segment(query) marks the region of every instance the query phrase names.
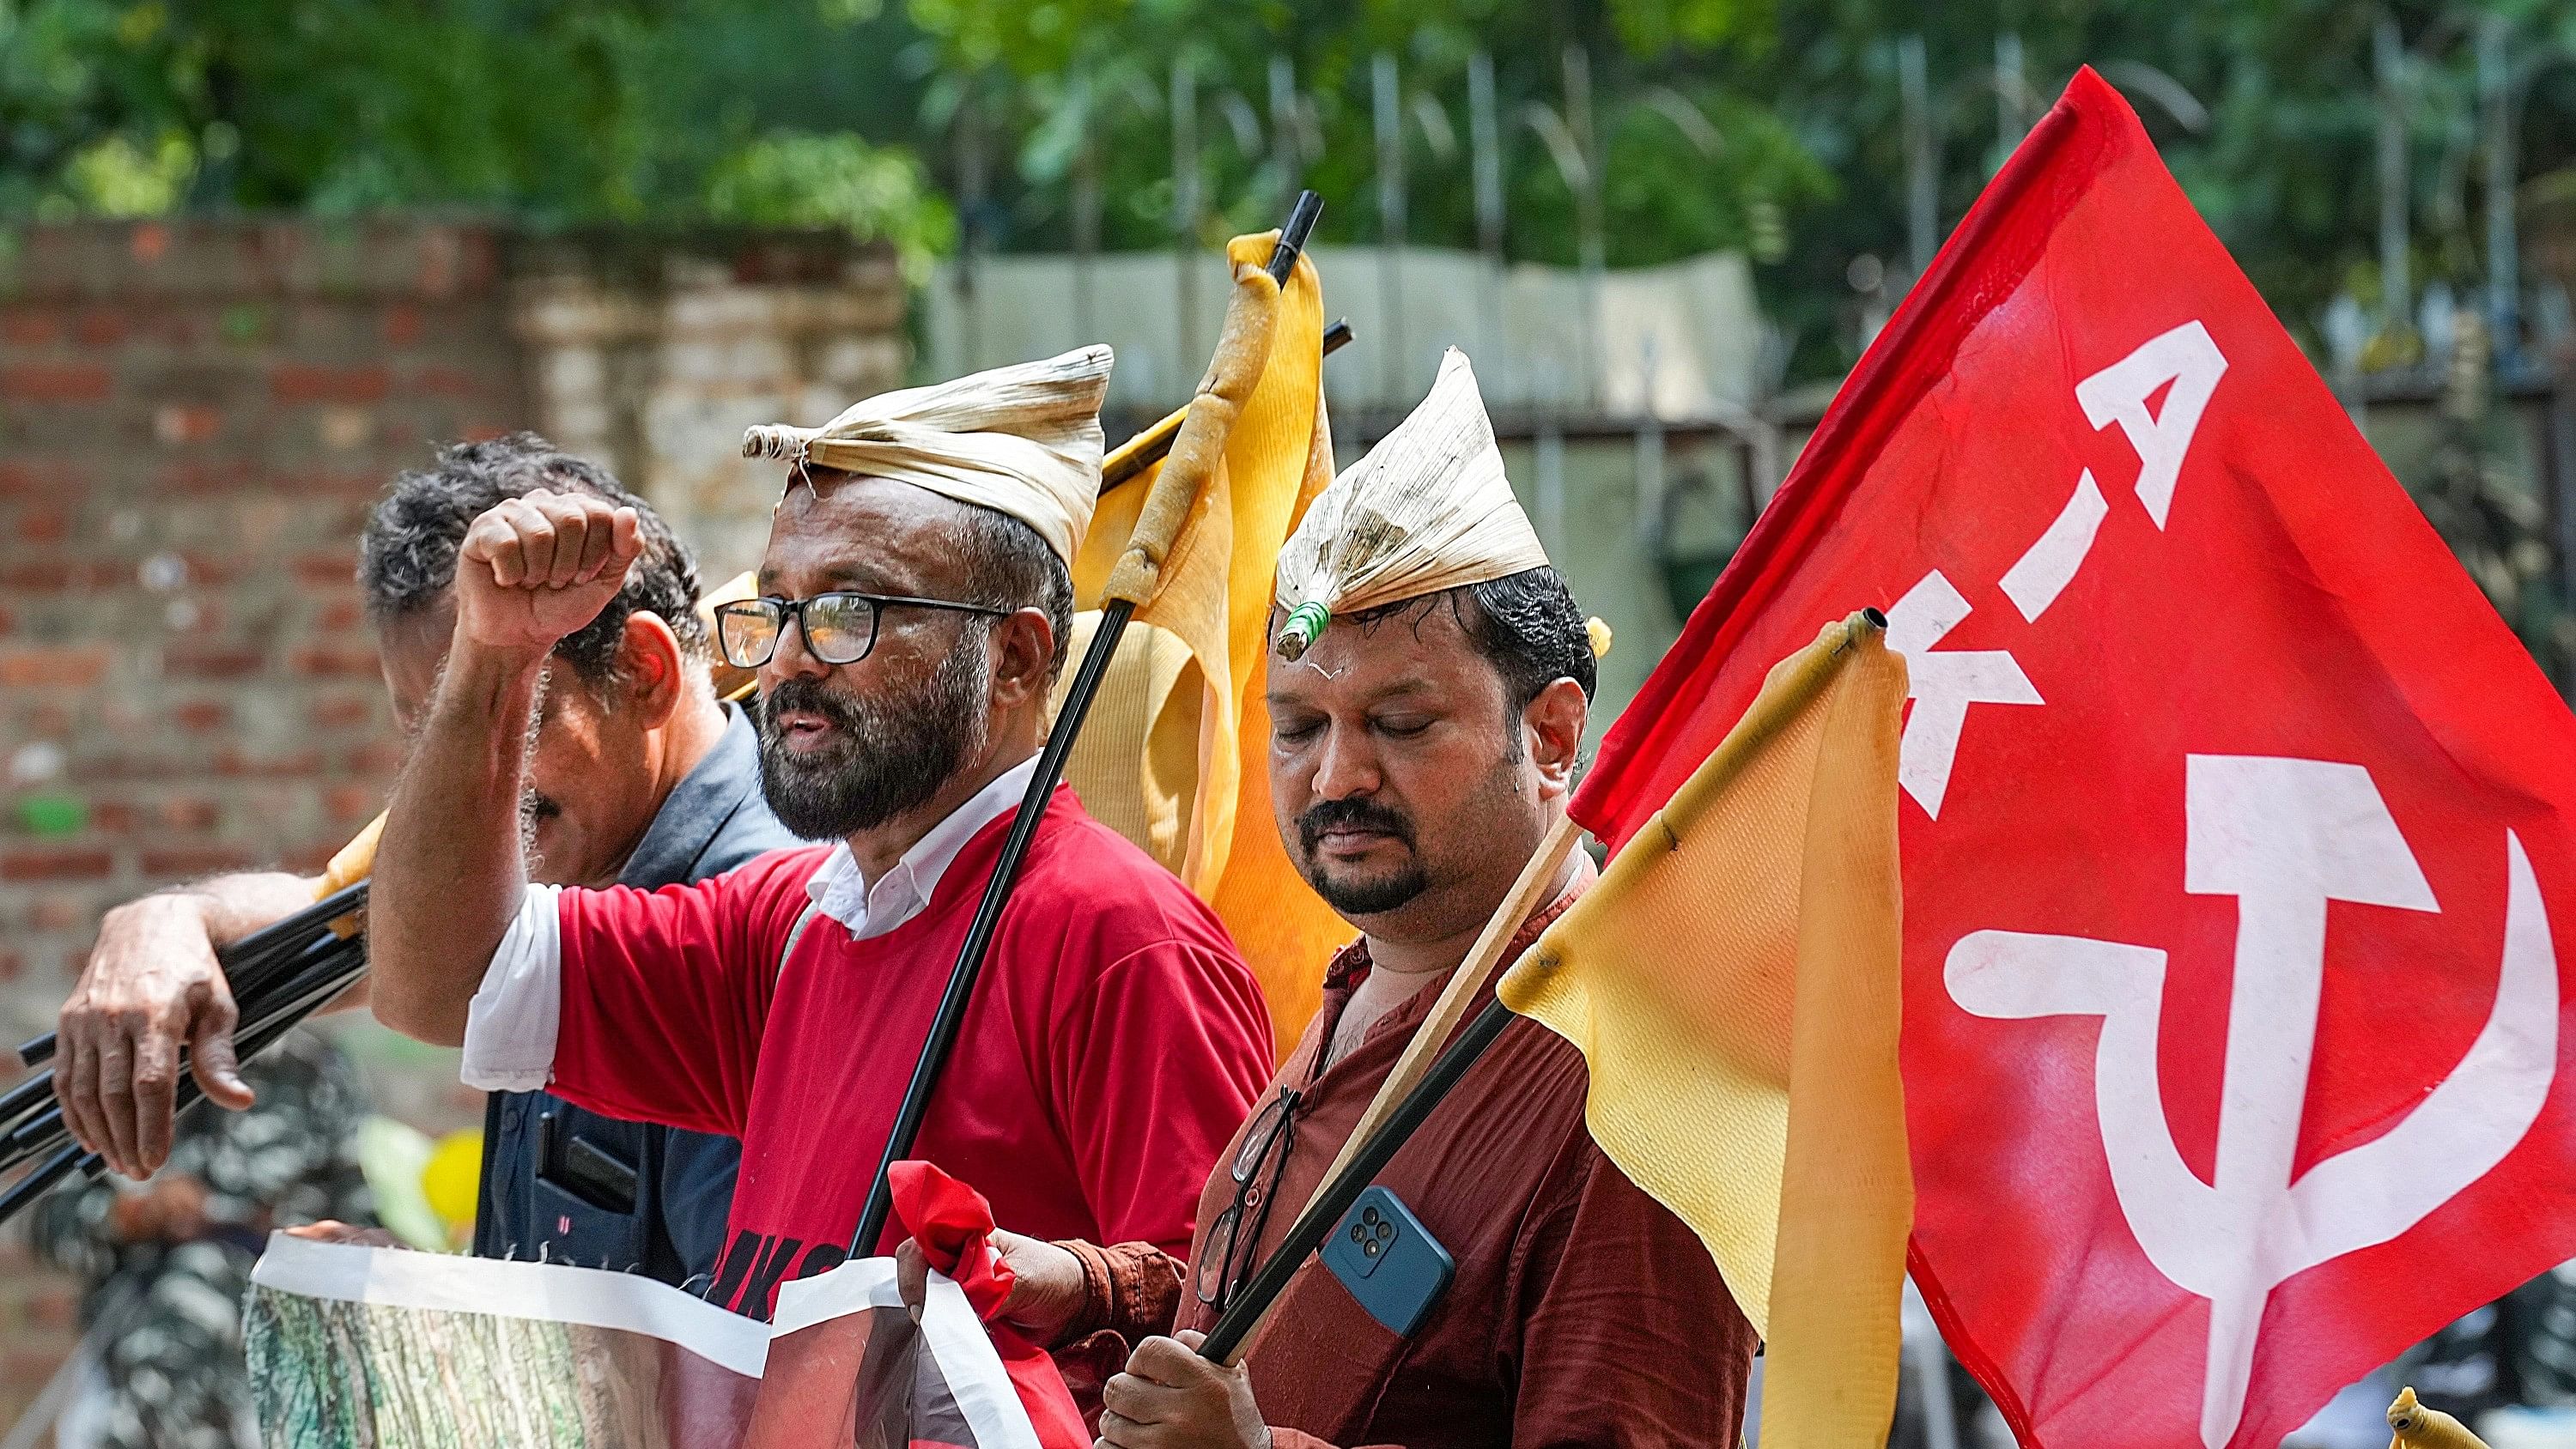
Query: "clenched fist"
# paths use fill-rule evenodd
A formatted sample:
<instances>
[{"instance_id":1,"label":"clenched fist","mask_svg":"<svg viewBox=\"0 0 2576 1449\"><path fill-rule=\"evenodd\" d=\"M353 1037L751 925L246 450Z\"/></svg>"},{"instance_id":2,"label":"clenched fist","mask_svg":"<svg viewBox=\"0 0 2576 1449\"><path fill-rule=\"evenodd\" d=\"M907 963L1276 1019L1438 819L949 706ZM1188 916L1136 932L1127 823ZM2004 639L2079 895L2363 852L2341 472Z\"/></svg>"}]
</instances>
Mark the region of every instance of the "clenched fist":
<instances>
[{"instance_id":1,"label":"clenched fist","mask_svg":"<svg viewBox=\"0 0 2576 1449\"><path fill-rule=\"evenodd\" d=\"M472 523L461 548L456 580L459 641L507 651L542 655L565 637L588 625L616 595L641 548L637 512L591 495L560 494L541 489L497 505Z\"/></svg>"}]
</instances>

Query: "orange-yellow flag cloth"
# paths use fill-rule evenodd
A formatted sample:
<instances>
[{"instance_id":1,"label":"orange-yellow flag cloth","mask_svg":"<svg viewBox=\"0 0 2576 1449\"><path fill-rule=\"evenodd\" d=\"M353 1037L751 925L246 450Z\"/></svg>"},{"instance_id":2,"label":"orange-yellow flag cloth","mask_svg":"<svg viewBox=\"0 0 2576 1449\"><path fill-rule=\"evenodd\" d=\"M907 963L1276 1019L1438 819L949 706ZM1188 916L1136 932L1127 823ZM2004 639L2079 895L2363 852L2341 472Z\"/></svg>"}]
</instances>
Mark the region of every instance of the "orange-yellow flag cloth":
<instances>
[{"instance_id":1,"label":"orange-yellow flag cloth","mask_svg":"<svg viewBox=\"0 0 2576 1449\"><path fill-rule=\"evenodd\" d=\"M1765 1449L1840 1449L1884 1442L1893 1412L1900 1352L1899 1309L1913 1197L1898 1073L1900 927L1896 787L1905 663L1884 645L1882 621L1856 613L1774 668L1743 718L1585 894L1502 979L1502 1001L1563 1035L1584 1053L1591 1072L1586 1124L1606 1155L1702 1236L1745 1315L1767 1342L1761 1437Z\"/></svg>"},{"instance_id":2,"label":"orange-yellow flag cloth","mask_svg":"<svg viewBox=\"0 0 2576 1449\"><path fill-rule=\"evenodd\" d=\"M1354 933L1302 882L1278 840L1267 791L1268 717L1263 702L1266 629L1276 555L1309 501L1332 480L1333 460L1321 389L1323 313L1318 275L1304 256L1283 288L1265 273L1276 233L1238 237L1227 247L1235 283L1218 352L1191 412L1213 403L1234 413L1213 478L1161 570L1158 592L1135 616L1068 764L1067 777L1091 812L1155 856L1217 910L1264 989L1282 1057L1318 1006L1326 959ZM1097 621L1101 596L1143 506L1155 469L1104 495L1074 567L1077 657Z\"/></svg>"}]
</instances>

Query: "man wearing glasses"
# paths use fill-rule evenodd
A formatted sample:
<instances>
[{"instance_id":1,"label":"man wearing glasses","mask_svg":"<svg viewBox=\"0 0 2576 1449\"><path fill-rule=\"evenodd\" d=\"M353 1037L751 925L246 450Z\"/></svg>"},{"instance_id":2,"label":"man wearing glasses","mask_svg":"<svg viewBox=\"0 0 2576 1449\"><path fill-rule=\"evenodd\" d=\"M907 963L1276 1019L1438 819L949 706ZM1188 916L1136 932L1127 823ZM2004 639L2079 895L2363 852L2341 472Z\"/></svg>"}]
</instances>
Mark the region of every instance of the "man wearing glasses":
<instances>
[{"instance_id":1,"label":"man wearing glasses","mask_svg":"<svg viewBox=\"0 0 2576 1449\"><path fill-rule=\"evenodd\" d=\"M377 861L370 930L377 1015L399 1031L463 1045L468 1083L498 1089L543 1085L595 1111L742 1137L745 1154L711 1298L765 1318L780 1284L841 1262L902 1094L1046 730L1048 685L1062 666L1072 613L1069 564L1096 497L1108 349L1089 350L868 400L821 429L754 429L745 450L791 461L754 598L718 612L718 647L731 664L759 670L762 789L781 822L818 846L771 855L708 883L657 891L557 889L526 880L515 823L526 719L545 651L613 594L636 553L633 514L594 498L533 493L478 519L462 553L450 660L395 795ZM1049 803L918 1143L918 1154L981 1188L1008 1219L1051 1235L1187 1247L1199 1186L1268 1073L1269 1030L1258 988L1214 916L1175 879L1059 790Z\"/></svg>"},{"instance_id":2,"label":"man wearing glasses","mask_svg":"<svg viewBox=\"0 0 2576 1449\"><path fill-rule=\"evenodd\" d=\"M1514 1021L1377 1177L1452 1261L1451 1277L1414 1276L1416 1320L1397 1333L1318 1261L1291 1283L1240 1368L1218 1368L1193 1350L1280 1242L1439 995L1550 829L1564 818L1596 673L1587 624L1512 496L1465 358L1454 353L1425 405L1315 502L1281 554L1273 639L1302 629L1308 641L1269 658L1271 793L1284 841L1307 881L1362 934L1328 965L1323 1004L1200 1198L1201 1230L1186 1267L1148 1246L996 1239L1016 1281L1003 1313L1042 1343L1095 1333L1135 1342L1124 1371L1105 1382L1098 1434L1115 1449L1499 1449L1503 1446L1716 1446L1736 1443L1754 1339L1695 1233L1629 1182L1592 1142L1583 1123L1586 1065L1571 1046L1534 1022ZM1591 860L1578 851L1506 950L1508 963L1593 881Z\"/></svg>"}]
</instances>

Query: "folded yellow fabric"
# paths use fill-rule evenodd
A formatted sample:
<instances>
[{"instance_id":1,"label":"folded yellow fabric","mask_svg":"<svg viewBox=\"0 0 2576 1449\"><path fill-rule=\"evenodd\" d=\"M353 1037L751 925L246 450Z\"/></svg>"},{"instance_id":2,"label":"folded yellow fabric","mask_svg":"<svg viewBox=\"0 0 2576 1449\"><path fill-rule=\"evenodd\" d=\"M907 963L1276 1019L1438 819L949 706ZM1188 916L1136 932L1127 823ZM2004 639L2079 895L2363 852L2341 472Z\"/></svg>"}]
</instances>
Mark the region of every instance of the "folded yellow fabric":
<instances>
[{"instance_id":1,"label":"folded yellow fabric","mask_svg":"<svg viewBox=\"0 0 2576 1449\"><path fill-rule=\"evenodd\" d=\"M1736 727L1498 985L1504 1004L1553 1028L1584 1052L1591 1073L1586 1124L1607 1156L1702 1236L1739 1306L1767 1343L1761 1432L1765 1449L1840 1449L1884 1442L1894 1407L1900 1340L1898 1317L1913 1199L1897 1059L1901 911L1897 856L1896 771L1906 672L1874 618L1855 613L1775 668Z\"/></svg>"},{"instance_id":2,"label":"folded yellow fabric","mask_svg":"<svg viewBox=\"0 0 2576 1449\"><path fill-rule=\"evenodd\" d=\"M1281 545L1307 505L1332 478L1332 450L1321 393L1323 305L1315 266L1302 256L1284 288L1266 275L1275 232L1236 238L1227 248L1235 284L1219 349L1168 458L1105 496L1074 567L1077 608L1094 612L1142 562L1154 568L1153 595L1138 609L1068 765L1067 776L1091 812L1154 855L1215 907L1263 985L1281 1053L1292 1044L1319 1002L1324 961L1353 933L1299 878L1279 843L1267 793L1263 647L1274 569ZM1140 516L1161 469L1213 469L1191 513L1166 540ZM1086 644L1098 614L1077 621L1076 650Z\"/></svg>"}]
</instances>

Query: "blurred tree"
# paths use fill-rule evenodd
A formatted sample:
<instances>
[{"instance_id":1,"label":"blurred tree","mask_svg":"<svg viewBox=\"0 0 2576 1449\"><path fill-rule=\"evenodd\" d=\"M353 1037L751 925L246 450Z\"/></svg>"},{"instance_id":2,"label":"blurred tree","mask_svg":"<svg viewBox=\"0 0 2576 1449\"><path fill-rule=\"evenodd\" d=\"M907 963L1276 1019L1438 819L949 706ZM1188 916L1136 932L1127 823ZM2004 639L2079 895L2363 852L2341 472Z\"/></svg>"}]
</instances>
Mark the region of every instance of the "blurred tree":
<instances>
[{"instance_id":1,"label":"blurred tree","mask_svg":"<svg viewBox=\"0 0 2576 1449\"><path fill-rule=\"evenodd\" d=\"M1333 199L1323 230L1334 241L1379 237L1373 57L1391 55L1400 78L1408 237L1445 246L1477 242L1467 77L1479 47L1493 53L1510 256L1566 263L1580 254L1575 178L1600 165L1605 259L1621 266L1735 246L1755 257L1767 309L1797 344L1792 377L1837 377L1913 271L1906 240L1906 140L1895 41L1920 34L1926 49L1937 230L1944 233L2080 63L2095 63L2129 95L2189 192L2295 331L2312 340L2327 304L2375 265L2380 98L2371 58L2377 17L2393 15L2409 52L2402 105L2415 229L2414 278L2473 284L2482 268L2474 39L2484 15L2506 16L2524 88L2518 137L2526 177L2576 158L2576 69L2548 63L2576 51L2576 6L2565 0L2235 0L2154 6L2080 0L1599 0L1370 0L1358 6L1287 0L908 0L911 17L937 44L942 74L924 118L953 188L961 173L956 117L970 114L984 150L976 228L994 248L1059 247L1076 193L1068 155L1099 157L1107 246L1168 246L1174 234L1172 68L1186 62L1196 103L1203 240L1275 216L1291 165ZM1581 154L1562 56L1569 45L1587 54L1597 158ZM1267 90L1273 66L1293 76L1303 107L1284 124ZM1004 137L1030 137L1011 168ZM1107 93L1135 94L1135 104L1098 105Z\"/></svg>"},{"instance_id":2,"label":"blurred tree","mask_svg":"<svg viewBox=\"0 0 2576 1449\"><path fill-rule=\"evenodd\" d=\"M868 143L899 144L913 123L923 55L910 24L867 0L782 5L723 0L0 0L0 215L149 214L179 209L296 209L334 214L388 206L504 207L538 222L682 222L711 213L840 222L917 246L938 244L941 207L896 152L889 171ZM797 137L839 135L821 151Z\"/></svg>"},{"instance_id":3,"label":"blurred tree","mask_svg":"<svg viewBox=\"0 0 2576 1449\"><path fill-rule=\"evenodd\" d=\"M957 220L944 198L931 189L919 160L910 150L895 146L873 146L853 134L778 133L753 141L716 163L707 182L707 205L715 219L756 224L831 225L893 242L915 283L925 279L930 260L953 247Z\"/></svg>"},{"instance_id":4,"label":"blurred tree","mask_svg":"<svg viewBox=\"0 0 2576 1449\"><path fill-rule=\"evenodd\" d=\"M1184 230L1203 245L1274 219L1295 182L1328 194L1327 240L1379 238L1379 56L1392 63L1408 239L1446 246L1479 244L1474 76L1489 56L1505 252L1512 258L1574 263L1591 217L1610 266L1738 247L1754 258L1767 309L1795 344L1792 379L1837 376L1912 276L1898 38L1922 37L1937 230L1947 230L2079 63L2096 63L2136 104L2184 185L2294 331L2312 338L2329 303L2346 291L2375 308L2381 91L2373 27L2393 18L2406 56L2394 96L2409 164L2410 276L2463 289L2482 281L2483 153L2474 51L2487 16L2503 16L2515 70L2517 175L2535 176L2576 162L2576 0L2200 0L2155 6L2083 0L1240 0L66 0L0 0L0 217L235 208L506 207L539 222L721 218L828 222L896 240L916 266L964 231L995 249L1164 246Z\"/></svg>"}]
</instances>

